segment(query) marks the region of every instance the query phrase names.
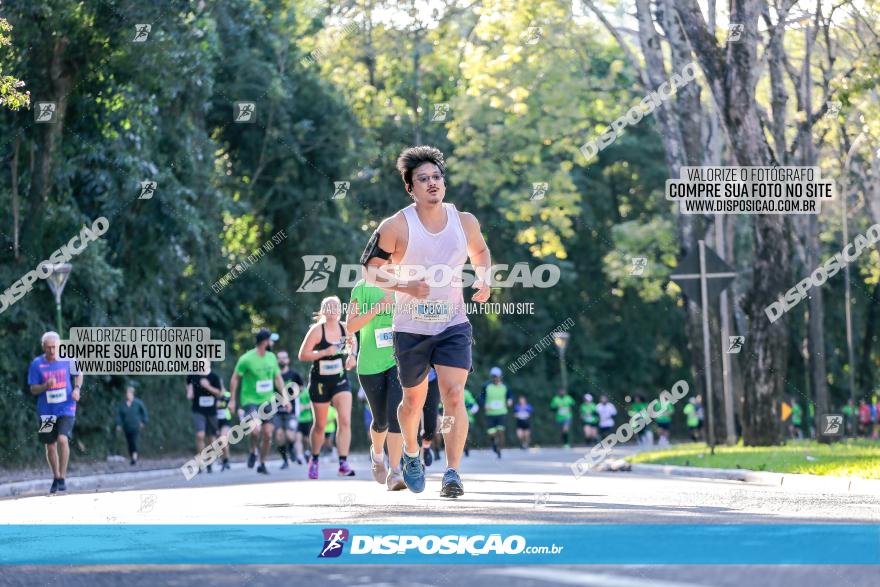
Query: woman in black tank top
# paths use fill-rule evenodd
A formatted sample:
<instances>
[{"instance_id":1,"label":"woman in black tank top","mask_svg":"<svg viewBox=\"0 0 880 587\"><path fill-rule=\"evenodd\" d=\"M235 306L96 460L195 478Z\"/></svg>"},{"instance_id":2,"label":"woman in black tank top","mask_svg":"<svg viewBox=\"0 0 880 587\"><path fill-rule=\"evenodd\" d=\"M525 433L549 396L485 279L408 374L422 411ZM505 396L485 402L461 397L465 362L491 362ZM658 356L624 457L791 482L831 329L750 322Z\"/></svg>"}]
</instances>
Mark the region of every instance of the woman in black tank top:
<instances>
[{"instance_id":1,"label":"woman in black tank top","mask_svg":"<svg viewBox=\"0 0 880 587\"><path fill-rule=\"evenodd\" d=\"M349 477L355 474L347 462L351 436L351 411L352 405L351 388L345 372L356 365L356 348L348 355L344 350L347 333L341 321L341 302L338 297L332 296L322 300L319 322L311 327L301 345L298 357L302 362L311 362L308 392L314 417L310 435L312 455L309 465L309 479L318 479L318 457L323 441L330 403L337 410L337 423L336 444L339 455L339 476ZM328 332L331 337L338 332L339 339L333 343L328 339Z\"/></svg>"},{"instance_id":2,"label":"woman in black tank top","mask_svg":"<svg viewBox=\"0 0 880 587\"><path fill-rule=\"evenodd\" d=\"M313 350L320 351L334 346L339 352L330 356L313 361L310 373L311 379L317 379L320 383L331 386L338 385L338 380L345 380L348 384L344 366L347 356L342 352L347 334L345 328L342 323L337 323L341 333L339 341L332 343L327 340L326 333L326 323L320 324L321 332L321 338L319 343L315 346Z\"/></svg>"}]
</instances>

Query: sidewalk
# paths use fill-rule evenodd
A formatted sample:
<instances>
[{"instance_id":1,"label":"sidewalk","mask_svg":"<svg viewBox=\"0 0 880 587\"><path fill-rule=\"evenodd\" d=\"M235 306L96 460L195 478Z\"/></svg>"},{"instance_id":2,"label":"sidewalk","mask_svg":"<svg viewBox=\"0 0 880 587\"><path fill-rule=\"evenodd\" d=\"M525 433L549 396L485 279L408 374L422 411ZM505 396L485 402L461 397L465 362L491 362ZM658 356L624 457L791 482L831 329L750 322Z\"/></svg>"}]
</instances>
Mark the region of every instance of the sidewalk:
<instances>
[{"instance_id":1,"label":"sidewalk","mask_svg":"<svg viewBox=\"0 0 880 587\"><path fill-rule=\"evenodd\" d=\"M644 474L678 476L739 481L749 483L779 486L785 489L796 491L823 493L880 495L880 480L869 480L865 479L803 474L764 472L741 469L718 469L668 465L634 464L628 463L630 472Z\"/></svg>"}]
</instances>

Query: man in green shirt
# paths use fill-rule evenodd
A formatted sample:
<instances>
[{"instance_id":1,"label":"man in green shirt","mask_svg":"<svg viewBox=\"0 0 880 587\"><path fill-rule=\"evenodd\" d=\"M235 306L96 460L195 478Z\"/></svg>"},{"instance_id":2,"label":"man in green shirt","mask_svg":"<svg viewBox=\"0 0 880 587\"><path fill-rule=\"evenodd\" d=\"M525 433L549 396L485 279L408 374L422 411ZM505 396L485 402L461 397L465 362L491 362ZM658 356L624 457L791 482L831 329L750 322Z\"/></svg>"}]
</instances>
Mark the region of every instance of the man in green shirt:
<instances>
[{"instance_id":1,"label":"man in green shirt","mask_svg":"<svg viewBox=\"0 0 880 587\"><path fill-rule=\"evenodd\" d=\"M697 404L697 398L691 397L683 410L686 417L686 423L691 439L696 442L700 440L700 430L701 424L699 412L699 407Z\"/></svg>"},{"instance_id":2,"label":"man in green shirt","mask_svg":"<svg viewBox=\"0 0 880 587\"><path fill-rule=\"evenodd\" d=\"M664 403L658 400L658 407L656 411L655 423L657 427L659 436L658 441L658 446L668 446L671 426L672 417L674 413L674 406L672 402Z\"/></svg>"},{"instance_id":3,"label":"man in green shirt","mask_svg":"<svg viewBox=\"0 0 880 587\"><path fill-rule=\"evenodd\" d=\"M573 415L573 408L576 403L572 397L568 395L565 389L559 388L556 396L551 401L550 408L554 410L557 424L560 427L561 437L564 448L570 448L569 436L569 432Z\"/></svg>"},{"instance_id":4,"label":"man in green shirt","mask_svg":"<svg viewBox=\"0 0 880 587\"><path fill-rule=\"evenodd\" d=\"M295 437L295 449L297 461L302 460L308 461L312 452L311 446L304 452L304 442L310 442L310 436L313 420L313 415L309 393L307 389L303 389L297 400L298 425Z\"/></svg>"},{"instance_id":5,"label":"man in green shirt","mask_svg":"<svg viewBox=\"0 0 880 587\"><path fill-rule=\"evenodd\" d=\"M403 445L403 439L397 415L397 409L403 398L393 347L392 330L394 294L360 279L352 290L346 326L350 336L359 333L359 353L357 359L358 380L366 395L372 417L369 433L371 438L371 471L375 481L386 485L389 491L406 489L400 468ZM384 452L387 444L389 470L386 466Z\"/></svg>"},{"instance_id":6,"label":"man in green shirt","mask_svg":"<svg viewBox=\"0 0 880 587\"><path fill-rule=\"evenodd\" d=\"M480 402L483 406L489 435L492 443L492 449L496 454L501 459L501 450L504 444L505 422L509 409L513 404L513 398L512 393L502 381L502 370L498 367L493 367L490 371L491 381L484 384Z\"/></svg>"},{"instance_id":7,"label":"man in green shirt","mask_svg":"<svg viewBox=\"0 0 880 587\"><path fill-rule=\"evenodd\" d=\"M250 454L248 460L248 468L253 468L256 461L257 444L260 443L260 464L256 472L269 475L264 463L269 453L272 438L273 428L271 421L260 421L258 409L260 405L273 400L273 393L276 389L283 396L284 384L276 355L269 350L270 339L278 337L263 327L255 336L255 348L248 351L239 358L230 381L230 390L232 397L229 406L231 411L235 411L236 405L241 407L240 419L254 413L253 424L250 433Z\"/></svg>"},{"instance_id":8,"label":"man in green shirt","mask_svg":"<svg viewBox=\"0 0 880 587\"><path fill-rule=\"evenodd\" d=\"M583 425L583 429L586 442L589 445L595 443L598 439L598 424L599 418L596 409L596 405L591 394L588 393L583 396L584 401L580 407L580 415Z\"/></svg>"},{"instance_id":9,"label":"man in green shirt","mask_svg":"<svg viewBox=\"0 0 880 587\"><path fill-rule=\"evenodd\" d=\"M629 407L628 412L630 419L629 423L635 430L637 421L641 420L649 404L641 394L636 394L632 402ZM637 442L641 445L653 446L653 435L647 422L638 433Z\"/></svg>"},{"instance_id":10,"label":"man in green shirt","mask_svg":"<svg viewBox=\"0 0 880 587\"><path fill-rule=\"evenodd\" d=\"M790 419L789 431L791 438L796 439L802 438L802 432L801 428L802 424L803 411L796 398L793 395L790 400L792 411Z\"/></svg>"}]
</instances>

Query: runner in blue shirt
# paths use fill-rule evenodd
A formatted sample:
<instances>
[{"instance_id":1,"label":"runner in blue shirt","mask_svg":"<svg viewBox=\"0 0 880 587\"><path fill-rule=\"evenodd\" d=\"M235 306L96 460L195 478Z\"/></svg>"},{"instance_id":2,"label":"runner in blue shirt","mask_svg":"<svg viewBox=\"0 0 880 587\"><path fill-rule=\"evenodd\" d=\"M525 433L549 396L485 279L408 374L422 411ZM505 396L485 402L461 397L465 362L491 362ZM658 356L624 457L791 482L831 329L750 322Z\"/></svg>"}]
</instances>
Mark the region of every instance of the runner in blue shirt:
<instances>
[{"instance_id":1,"label":"runner in blue shirt","mask_svg":"<svg viewBox=\"0 0 880 587\"><path fill-rule=\"evenodd\" d=\"M60 343L60 337L57 332L49 331L42 336L41 342L44 353L33 360L28 371L28 383L32 394L38 396L37 409L40 421L38 436L41 442L46 445L46 457L53 474L53 482L49 494L66 491L65 477L69 458L69 440L72 438L76 411L76 403L79 399L83 378L69 359L58 359L58 350ZM75 376L75 382L71 386L71 375Z\"/></svg>"},{"instance_id":2,"label":"runner in blue shirt","mask_svg":"<svg viewBox=\"0 0 880 587\"><path fill-rule=\"evenodd\" d=\"M530 441L530 419L534 408L528 403L526 397L521 395L518 399L518 403L513 408L514 414L516 421L516 431L517 437L520 443L520 447L524 450L528 449Z\"/></svg>"}]
</instances>

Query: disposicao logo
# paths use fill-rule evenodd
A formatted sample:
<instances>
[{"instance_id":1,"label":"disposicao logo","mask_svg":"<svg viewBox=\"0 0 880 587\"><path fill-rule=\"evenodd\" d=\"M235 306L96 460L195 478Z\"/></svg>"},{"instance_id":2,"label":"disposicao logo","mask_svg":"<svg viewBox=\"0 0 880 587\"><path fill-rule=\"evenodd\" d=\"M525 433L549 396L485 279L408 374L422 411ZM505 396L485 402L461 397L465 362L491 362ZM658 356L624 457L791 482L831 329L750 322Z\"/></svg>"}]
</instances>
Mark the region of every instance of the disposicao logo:
<instances>
[{"instance_id":1,"label":"disposicao logo","mask_svg":"<svg viewBox=\"0 0 880 587\"><path fill-rule=\"evenodd\" d=\"M318 557L319 558L330 558L339 557L343 551L343 547L349 536L349 530L340 528L331 528L329 529L322 529L324 540L323 548Z\"/></svg>"}]
</instances>

